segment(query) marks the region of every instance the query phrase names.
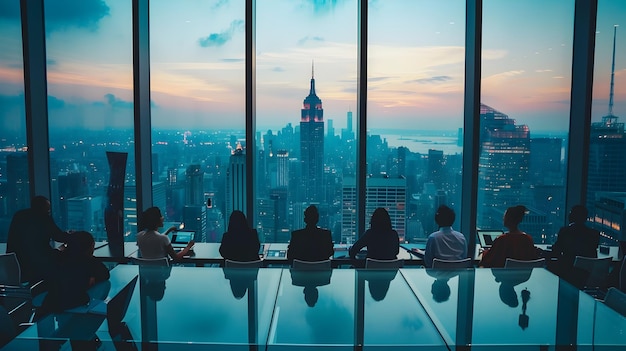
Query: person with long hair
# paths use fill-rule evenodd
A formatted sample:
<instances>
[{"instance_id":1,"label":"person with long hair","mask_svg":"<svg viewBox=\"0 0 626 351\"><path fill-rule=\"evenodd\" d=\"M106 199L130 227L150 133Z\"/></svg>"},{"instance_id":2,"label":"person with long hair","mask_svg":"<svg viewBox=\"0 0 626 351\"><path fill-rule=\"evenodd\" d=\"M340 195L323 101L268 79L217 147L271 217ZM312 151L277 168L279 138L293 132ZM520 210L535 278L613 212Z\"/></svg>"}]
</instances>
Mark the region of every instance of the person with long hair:
<instances>
[{"instance_id":1,"label":"person with long hair","mask_svg":"<svg viewBox=\"0 0 626 351\"><path fill-rule=\"evenodd\" d=\"M192 239L184 249L178 252L175 251L168 236L169 233L178 229L176 226L169 227L166 232L162 234L157 229L163 227L164 218L161 213L159 207L151 207L142 213L141 226L142 230L137 235L137 243L142 258L151 259L170 257L175 260L179 260L189 253L195 243Z\"/></svg>"},{"instance_id":2,"label":"person with long hair","mask_svg":"<svg viewBox=\"0 0 626 351\"><path fill-rule=\"evenodd\" d=\"M352 246L349 251L350 258L354 259L359 251L363 248L367 246L367 258L371 258L381 260L389 260L396 259L399 252L399 237L397 231L393 229L390 217L386 209L382 208L377 208L371 216L370 227Z\"/></svg>"},{"instance_id":3,"label":"person with long hair","mask_svg":"<svg viewBox=\"0 0 626 351\"><path fill-rule=\"evenodd\" d=\"M256 229L250 228L244 213L238 210L234 210L229 217L228 230L223 235L219 251L223 258L235 261L247 262L259 260L259 255L260 243Z\"/></svg>"},{"instance_id":4,"label":"person with long hair","mask_svg":"<svg viewBox=\"0 0 626 351\"><path fill-rule=\"evenodd\" d=\"M534 245L532 237L521 230L518 227L527 211L526 207L522 205L510 207L506 210L503 219L503 224L509 230L494 240L492 247L484 252L479 266L484 267L504 267L507 258L522 260L532 260L538 258L538 252Z\"/></svg>"}]
</instances>

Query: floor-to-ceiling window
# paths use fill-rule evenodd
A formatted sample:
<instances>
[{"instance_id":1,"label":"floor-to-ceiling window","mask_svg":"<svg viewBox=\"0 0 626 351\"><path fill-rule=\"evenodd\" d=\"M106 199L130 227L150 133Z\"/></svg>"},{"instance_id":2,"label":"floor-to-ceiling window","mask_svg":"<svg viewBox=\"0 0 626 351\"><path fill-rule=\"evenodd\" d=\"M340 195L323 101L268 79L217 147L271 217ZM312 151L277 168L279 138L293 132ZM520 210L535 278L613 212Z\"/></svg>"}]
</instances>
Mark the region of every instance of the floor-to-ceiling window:
<instances>
[{"instance_id":1,"label":"floor-to-ceiling window","mask_svg":"<svg viewBox=\"0 0 626 351\"><path fill-rule=\"evenodd\" d=\"M618 0L602 0L598 2L592 107L586 204L592 225L603 233L602 243L614 245L616 241L626 241L622 234L626 209L626 147L626 135L624 129L624 124L626 117L626 3Z\"/></svg>"},{"instance_id":2,"label":"floor-to-ceiling window","mask_svg":"<svg viewBox=\"0 0 626 351\"><path fill-rule=\"evenodd\" d=\"M150 2L150 52L152 139L152 179L153 205L159 207L168 223L165 225L184 223L185 230L194 231L196 242L220 242L235 200L235 209L243 210L241 200L245 198L245 96L245 1L211 1L201 0L178 2L160 0Z\"/></svg>"},{"instance_id":3,"label":"floor-to-ceiling window","mask_svg":"<svg viewBox=\"0 0 626 351\"><path fill-rule=\"evenodd\" d=\"M424 241L430 233L438 229L433 217L439 205L446 205L460 213L462 162L463 95L465 47L465 1L459 0L442 2L429 0L394 0L370 3L368 25L367 130L366 224L376 207L386 208L391 216L394 228L398 231L401 241L414 242Z\"/></svg>"},{"instance_id":4,"label":"floor-to-ceiling window","mask_svg":"<svg viewBox=\"0 0 626 351\"><path fill-rule=\"evenodd\" d=\"M53 215L57 223L62 229L91 231L96 240L107 240L104 220L110 174L107 152L127 153L124 187L124 234L128 237L135 221L134 198L133 103L132 60L132 23L130 2L123 0L95 1L83 1L70 12L63 1L45 0L44 4L46 36L50 163Z\"/></svg>"},{"instance_id":5,"label":"floor-to-ceiling window","mask_svg":"<svg viewBox=\"0 0 626 351\"><path fill-rule=\"evenodd\" d=\"M357 56L357 1L315 1L259 0L256 4L256 141L257 148L255 176L256 192L253 199L256 203L255 225L263 242L289 242L291 230L304 227L303 212L311 204L317 205L320 215L319 226L330 229L335 243L346 242L343 231L347 217L343 208L355 201L345 183L354 177L356 170L356 122Z\"/></svg>"},{"instance_id":6,"label":"floor-to-ceiling window","mask_svg":"<svg viewBox=\"0 0 626 351\"><path fill-rule=\"evenodd\" d=\"M8 229L13 213L22 208L28 207L30 202L28 164L26 150L26 129L24 107L24 79L23 68L21 26L19 0L6 0L0 6L0 68L0 226L0 242L6 242Z\"/></svg>"},{"instance_id":7,"label":"floor-to-ceiling window","mask_svg":"<svg viewBox=\"0 0 626 351\"><path fill-rule=\"evenodd\" d=\"M535 0L516 2L485 0L483 4L482 79L481 83L480 148L478 171L477 227L485 229L503 229L502 218L506 209L511 206L524 205L528 211L520 227L534 238L535 243L552 243L558 230L564 223L565 208L566 168L565 155L568 138L574 6L574 0Z\"/></svg>"}]
</instances>

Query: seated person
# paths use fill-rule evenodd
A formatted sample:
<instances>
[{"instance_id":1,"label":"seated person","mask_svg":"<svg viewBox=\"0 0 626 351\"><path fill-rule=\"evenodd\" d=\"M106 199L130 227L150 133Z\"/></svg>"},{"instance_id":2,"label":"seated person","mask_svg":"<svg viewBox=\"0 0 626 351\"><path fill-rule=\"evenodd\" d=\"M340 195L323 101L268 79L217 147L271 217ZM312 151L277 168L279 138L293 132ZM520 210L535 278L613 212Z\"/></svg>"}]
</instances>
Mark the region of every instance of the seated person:
<instances>
[{"instance_id":1,"label":"seated person","mask_svg":"<svg viewBox=\"0 0 626 351\"><path fill-rule=\"evenodd\" d=\"M519 229L518 226L521 222L527 210L522 204L514 207L509 207L506 211L503 218L504 226L510 230L495 239L491 248L483 252L482 259L479 266L493 268L504 267L507 258L522 260L533 260L538 258L537 250L534 245L532 237Z\"/></svg>"},{"instance_id":2,"label":"seated person","mask_svg":"<svg viewBox=\"0 0 626 351\"><path fill-rule=\"evenodd\" d=\"M560 228L556 241L552 247L552 253L558 260L551 269L558 275L571 282L581 272L573 268L574 261L576 256L581 256L593 258L597 258L597 250L600 238L600 232L589 227L586 224L588 213L587 209L581 205L576 205L571 210L568 217L570 225Z\"/></svg>"},{"instance_id":3,"label":"seated person","mask_svg":"<svg viewBox=\"0 0 626 351\"><path fill-rule=\"evenodd\" d=\"M49 280L49 289L38 315L42 316L51 312L57 312L87 304L90 300L87 290L95 284L109 279L109 272L105 265L93 257L94 247L95 243L91 234L85 231L72 232L68 238L67 247L61 252L60 257L59 267Z\"/></svg>"},{"instance_id":4,"label":"seated person","mask_svg":"<svg viewBox=\"0 0 626 351\"><path fill-rule=\"evenodd\" d=\"M371 216L370 227L353 245L349 250L349 254L352 259L355 259L357 254L363 247L367 247L367 258L371 258L381 260L391 260L396 259L399 252L399 237L397 232L392 228L391 219L386 209L382 208L377 208Z\"/></svg>"},{"instance_id":5,"label":"seated person","mask_svg":"<svg viewBox=\"0 0 626 351\"><path fill-rule=\"evenodd\" d=\"M245 214L241 211L235 209L230 216L228 226L228 231L224 233L219 250L222 257L229 260L246 262L259 260L259 255L260 243L256 229L250 228L246 219Z\"/></svg>"},{"instance_id":6,"label":"seated person","mask_svg":"<svg viewBox=\"0 0 626 351\"><path fill-rule=\"evenodd\" d=\"M22 273L22 280L34 283L48 277L48 274L54 274L59 257L59 251L50 245L51 239L58 242L67 242L69 234L61 230L55 223L50 214L51 210L50 200L43 196L35 196L31 201L31 207L17 211L14 215L10 224L7 240L7 253L14 252L19 262Z\"/></svg>"},{"instance_id":7,"label":"seated person","mask_svg":"<svg viewBox=\"0 0 626 351\"><path fill-rule=\"evenodd\" d=\"M439 230L429 235L426 245L424 257L424 266L430 268L434 258L445 260L459 260L467 258L467 246L465 238L463 234L452 229L452 225L455 219L455 214L453 210L447 206L441 205L438 209L435 215L435 220L439 227Z\"/></svg>"},{"instance_id":8,"label":"seated person","mask_svg":"<svg viewBox=\"0 0 626 351\"><path fill-rule=\"evenodd\" d=\"M162 227L164 219L158 207L149 207L143 214L141 220L143 230L137 234L137 244L142 258L151 259L170 257L175 260L179 260L189 253L195 243L192 239L184 249L177 253L172 246L171 242L167 234L178 229L175 225L171 227L163 234L158 232L158 228Z\"/></svg>"},{"instance_id":9,"label":"seated person","mask_svg":"<svg viewBox=\"0 0 626 351\"><path fill-rule=\"evenodd\" d=\"M319 217L319 213L316 206L310 205L304 212L304 220L306 224L305 229L296 230L292 232L290 241L287 252L287 259L291 262L295 259L306 261L320 261L329 259L334 253L331 231L317 227Z\"/></svg>"}]
</instances>

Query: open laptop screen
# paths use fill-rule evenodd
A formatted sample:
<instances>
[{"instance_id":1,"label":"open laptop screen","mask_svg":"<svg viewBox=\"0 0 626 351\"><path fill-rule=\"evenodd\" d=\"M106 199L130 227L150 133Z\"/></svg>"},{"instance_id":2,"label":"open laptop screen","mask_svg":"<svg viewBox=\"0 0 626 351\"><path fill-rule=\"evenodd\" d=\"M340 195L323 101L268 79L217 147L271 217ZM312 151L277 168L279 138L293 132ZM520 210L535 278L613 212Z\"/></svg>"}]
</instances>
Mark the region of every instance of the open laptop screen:
<instances>
[{"instance_id":1,"label":"open laptop screen","mask_svg":"<svg viewBox=\"0 0 626 351\"><path fill-rule=\"evenodd\" d=\"M186 244L194 238L195 231L178 231L176 232L170 233L171 237L170 237L172 245L176 244L183 245L188 245Z\"/></svg>"},{"instance_id":2,"label":"open laptop screen","mask_svg":"<svg viewBox=\"0 0 626 351\"><path fill-rule=\"evenodd\" d=\"M496 238L504 233L502 230L477 230L477 234L478 236L479 242L482 248L489 248L492 246L493 242Z\"/></svg>"}]
</instances>

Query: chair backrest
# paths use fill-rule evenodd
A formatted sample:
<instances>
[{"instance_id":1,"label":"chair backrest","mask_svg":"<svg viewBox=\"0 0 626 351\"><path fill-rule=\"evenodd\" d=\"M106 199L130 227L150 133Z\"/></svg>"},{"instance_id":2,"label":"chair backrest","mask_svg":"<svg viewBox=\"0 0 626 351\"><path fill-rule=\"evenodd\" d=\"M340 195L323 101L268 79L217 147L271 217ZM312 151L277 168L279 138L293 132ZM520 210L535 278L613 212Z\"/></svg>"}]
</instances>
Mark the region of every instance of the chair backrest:
<instances>
[{"instance_id":1,"label":"chair backrest","mask_svg":"<svg viewBox=\"0 0 626 351\"><path fill-rule=\"evenodd\" d=\"M312 271L327 270L331 270L331 263L330 259L319 261L305 261L294 259L292 263L292 268L295 270Z\"/></svg>"},{"instance_id":2,"label":"chair backrest","mask_svg":"<svg viewBox=\"0 0 626 351\"><path fill-rule=\"evenodd\" d=\"M622 257L622 264L620 265L619 272L619 288L622 292L626 293L626 256L625 254L623 259Z\"/></svg>"},{"instance_id":3,"label":"chair backrest","mask_svg":"<svg viewBox=\"0 0 626 351\"><path fill-rule=\"evenodd\" d=\"M458 260L446 260L435 258L433 259L432 268L435 269L449 269L468 268L472 268L472 261L469 257L464 259Z\"/></svg>"},{"instance_id":4,"label":"chair backrest","mask_svg":"<svg viewBox=\"0 0 626 351\"><path fill-rule=\"evenodd\" d=\"M170 264L169 260L167 257L152 259L140 258L136 258L134 257L130 259L133 264L148 266L169 266Z\"/></svg>"},{"instance_id":5,"label":"chair backrest","mask_svg":"<svg viewBox=\"0 0 626 351\"><path fill-rule=\"evenodd\" d=\"M21 271L20 266L15 253L11 252L12 253L2 254L0 256L0 284L5 285L12 285L17 286L21 284Z\"/></svg>"},{"instance_id":6,"label":"chair backrest","mask_svg":"<svg viewBox=\"0 0 626 351\"><path fill-rule=\"evenodd\" d=\"M107 318L109 324L121 323L126 313L138 279L138 276L135 276L131 281L124 286L107 304Z\"/></svg>"},{"instance_id":7,"label":"chair backrest","mask_svg":"<svg viewBox=\"0 0 626 351\"><path fill-rule=\"evenodd\" d=\"M545 258L541 258L533 260L520 260L509 258L507 258L505 262L504 268L511 269L519 269L540 268L545 267L546 261L545 263Z\"/></svg>"},{"instance_id":8,"label":"chair backrest","mask_svg":"<svg viewBox=\"0 0 626 351\"><path fill-rule=\"evenodd\" d=\"M588 272L589 274L588 278L585 284L585 288L602 288L605 286L609 273L610 265L613 257L597 258L592 258L580 256L576 256L573 266Z\"/></svg>"},{"instance_id":9,"label":"chair backrest","mask_svg":"<svg viewBox=\"0 0 626 351\"><path fill-rule=\"evenodd\" d=\"M262 267L262 260L248 261L237 261L226 259L225 260L225 268L258 268Z\"/></svg>"},{"instance_id":10,"label":"chair backrest","mask_svg":"<svg viewBox=\"0 0 626 351\"><path fill-rule=\"evenodd\" d=\"M365 268L372 269L391 269L402 268L404 264L404 261L400 259L386 260L381 260L370 258L366 258Z\"/></svg>"},{"instance_id":11,"label":"chair backrest","mask_svg":"<svg viewBox=\"0 0 626 351\"><path fill-rule=\"evenodd\" d=\"M622 315L622 316L626 317L626 294L614 287L610 287L605 297L604 302L606 305Z\"/></svg>"}]
</instances>

